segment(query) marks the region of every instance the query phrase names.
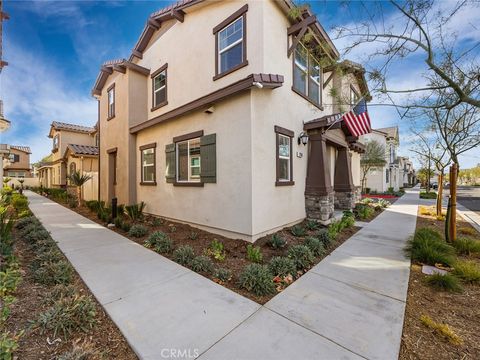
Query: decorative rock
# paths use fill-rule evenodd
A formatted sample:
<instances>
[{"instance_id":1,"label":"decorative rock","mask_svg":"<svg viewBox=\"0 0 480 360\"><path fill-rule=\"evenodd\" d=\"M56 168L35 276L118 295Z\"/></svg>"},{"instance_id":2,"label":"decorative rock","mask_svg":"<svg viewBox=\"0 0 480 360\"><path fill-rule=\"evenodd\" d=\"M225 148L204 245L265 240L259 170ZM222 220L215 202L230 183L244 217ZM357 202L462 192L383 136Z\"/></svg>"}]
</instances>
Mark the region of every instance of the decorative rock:
<instances>
[{"instance_id":1,"label":"decorative rock","mask_svg":"<svg viewBox=\"0 0 480 360\"><path fill-rule=\"evenodd\" d=\"M448 273L446 270L440 269L436 267L427 265L423 265L422 268L422 273L429 275L439 274L444 275Z\"/></svg>"}]
</instances>

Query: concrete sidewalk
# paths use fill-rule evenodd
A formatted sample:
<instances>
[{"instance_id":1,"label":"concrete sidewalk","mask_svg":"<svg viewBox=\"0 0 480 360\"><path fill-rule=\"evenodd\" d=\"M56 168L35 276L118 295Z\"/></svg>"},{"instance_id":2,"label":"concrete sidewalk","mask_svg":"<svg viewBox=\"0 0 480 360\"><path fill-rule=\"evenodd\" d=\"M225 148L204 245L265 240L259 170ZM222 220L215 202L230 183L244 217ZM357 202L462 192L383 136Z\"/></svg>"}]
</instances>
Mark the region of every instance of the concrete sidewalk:
<instances>
[{"instance_id":1,"label":"concrete sidewalk","mask_svg":"<svg viewBox=\"0 0 480 360\"><path fill-rule=\"evenodd\" d=\"M122 332L138 356L143 359L185 358L216 359L362 359L398 359L410 263L401 253L405 242L415 229L418 198L418 191L414 190L409 192L301 278L265 305L261 306L87 219L68 209L34 193L26 192L33 212L39 218L90 289Z\"/></svg>"}]
</instances>

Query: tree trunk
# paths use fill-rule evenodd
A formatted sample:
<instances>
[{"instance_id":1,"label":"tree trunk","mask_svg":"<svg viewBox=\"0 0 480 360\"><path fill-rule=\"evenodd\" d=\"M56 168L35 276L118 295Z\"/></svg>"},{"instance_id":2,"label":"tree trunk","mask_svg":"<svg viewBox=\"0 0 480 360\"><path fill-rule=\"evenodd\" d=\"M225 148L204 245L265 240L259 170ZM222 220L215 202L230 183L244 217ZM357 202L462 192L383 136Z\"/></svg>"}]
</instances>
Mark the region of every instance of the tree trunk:
<instances>
[{"instance_id":1,"label":"tree trunk","mask_svg":"<svg viewBox=\"0 0 480 360\"><path fill-rule=\"evenodd\" d=\"M82 203L82 192L81 188L83 187L79 186L77 188L78 204L79 208L80 207Z\"/></svg>"},{"instance_id":2,"label":"tree trunk","mask_svg":"<svg viewBox=\"0 0 480 360\"><path fill-rule=\"evenodd\" d=\"M451 202L450 207L450 219L447 220L450 221L449 232L449 237L450 241L455 242L457 234L456 233L456 195L458 168L458 164L454 163L450 169L450 198Z\"/></svg>"},{"instance_id":3,"label":"tree trunk","mask_svg":"<svg viewBox=\"0 0 480 360\"><path fill-rule=\"evenodd\" d=\"M426 187L426 192L429 193L430 191L430 187L431 167L430 156L428 159L427 180Z\"/></svg>"}]
</instances>

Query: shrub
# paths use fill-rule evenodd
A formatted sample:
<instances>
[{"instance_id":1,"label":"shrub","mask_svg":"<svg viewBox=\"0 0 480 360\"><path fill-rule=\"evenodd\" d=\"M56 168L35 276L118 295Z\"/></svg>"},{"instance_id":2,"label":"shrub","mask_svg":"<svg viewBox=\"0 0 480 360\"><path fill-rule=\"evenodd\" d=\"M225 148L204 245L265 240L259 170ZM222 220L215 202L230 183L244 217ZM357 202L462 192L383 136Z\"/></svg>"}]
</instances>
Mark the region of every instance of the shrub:
<instances>
[{"instance_id":1,"label":"shrub","mask_svg":"<svg viewBox=\"0 0 480 360\"><path fill-rule=\"evenodd\" d=\"M18 333L11 334L11 333L7 331L3 331L0 335L0 359L5 360L9 360L14 358L13 354L18 348L18 342L25 332L22 331Z\"/></svg>"},{"instance_id":2,"label":"shrub","mask_svg":"<svg viewBox=\"0 0 480 360\"><path fill-rule=\"evenodd\" d=\"M170 253L173 249L173 242L169 237L168 235L160 231L155 231L155 232L151 234L145 242L145 246L149 248L151 248L155 251L163 254Z\"/></svg>"},{"instance_id":3,"label":"shrub","mask_svg":"<svg viewBox=\"0 0 480 360\"><path fill-rule=\"evenodd\" d=\"M90 359L103 358L99 352L95 350L93 344L85 342L79 345L76 341L72 349L62 354L55 359L60 360L86 360Z\"/></svg>"},{"instance_id":4,"label":"shrub","mask_svg":"<svg viewBox=\"0 0 480 360\"><path fill-rule=\"evenodd\" d=\"M214 269L214 265L212 261L208 256L201 255L194 258L191 263L191 269L196 272L212 273Z\"/></svg>"},{"instance_id":5,"label":"shrub","mask_svg":"<svg viewBox=\"0 0 480 360\"><path fill-rule=\"evenodd\" d=\"M459 238L452 243L452 244L455 248L458 254L463 255L468 255L480 253L480 241L468 238Z\"/></svg>"},{"instance_id":6,"label":"shrub","mask_svg":"<svg viewBox=\"0 0 480 360\"><path fill-rule=\"evenodd\" d=\"M147 235L148 231L148 230L144 225L138 224L134 224L130 229L128 232L128 236L134 237L138 238Z\"/></svg>"},{"instance_id":7,"label":"shrub","mask_svg":"<svg viewBox=\"0 0 480 360\"><path fill-rule=\"evenodd\" d=\"M67 284L71 283L73 274L73 270L70 264L64 260L61 260L56 262L52 262L42 263L40 267L34 271L33 276L35 282L45 285Z\"/></svg>"},{"instance_id":8,"label":"shrub","mask_svg":"<svg viewBox=\"0 0 480 360\"><path fill-rule=\"evenodd\" d=\"M342 225L341 221L332 221L328 226L327 230L329 238L330 238L331 242L332 242L337 238L338 234L342 231L343 227L343 223Z\"/></svg>"},{"instance_id":9,"label":"shrub","mask_svg":"<svg viewBox=\"0 0 480 360\"><path fill-rule=\"evenodd\" d=\"M319 223L317 221L313 220L307 220L306 224L306 228L311 231L317 230L319 227Z\"/></svg>"},{"instance_id":10,"label":"shrub","mask_svg":"<svg viewBox=\"0 0 480 360\"><path fill-rule=\"evenodd\" d=\"M176 249L173 253L173 257L174 261L180 264L185 266L189 266L191 265L192 261L195 257L194 249L191 246L185 245Z\"/></svg>"},{"instance_id":11,"label":"shrub","mask_svg":"<svg viewBox=\"0 0 480 360\"><path fill-rule=\"evenodd\" d=\"M318 238L314 237L307 237L304 241L303 243L306 247L310 249L314 256L320 256L324 254L325 250L323 243Z\"/></svg>"},{"instance_id":12,"label":"shrub","mask_svg":"<svg viewBox=\"0 0 480 360\"><path fill-rule=\"evenodd\" d=\"M428 316L423 314L420 318L421 322L427 327L433 330L453 344L458 345L462 344L463 340L446 324L437 323Z\"/></svg>"},{"instance_id":13,"label":"shrub","mask_svg":"<svg viewBox=\"0 0 480 360\"><path fill-rule=\"evenodd\" d=\"M240 287L245 289L253 293L258 296L262 296L271 294L275 292L275 285L273 281L273 277L269 270L267 266L258 264L248 264L244 269L240 275L239 279L239 283Z\"/></svg>"},{"instance_id":14,"label":"shrub","mask_svg":"<svg viewBox=\"0 0 480 360\"><path fill-rule=\"evenodd\" d=\"M0 272L0 298L6 296L15 292L18 286L21 281L21 275L19 270L15 267L9 267Z\"/></svg>"},{"instance_id":15,"label":"shrub","mask_svg":"<svg viewBox=\"0 0 480 360\"><path fill-rule=\"evenodd\" d=\"M268 242L271 247L275 249L279 249L285 247L287 243L287 241L282 237L278 234L273 234Z\"/></svg>"},{"instance_id":16,"label":"shrub","mask_svg":"<svg viewBox=\"0 0 480 360\"><path fill-rule=\"evenodd\" d=\"M32 270L35 271L40 268L43 264L48 263L52 263L57 262L63 260L63 258L59 251L54 246L47 248L42 248L43 251L39 251L32 261L31 265L30 265Z\"/></svg>"},{"instance_id":17,"label":"shrub","mask_svg":"<svg viewBox=\"0 0 480 360\"><path fill-rule=\"evenodd\" d=\"M20 211L17 216L18 220L19 219L27 217L31 217L32 216L32 212L28 209L22 211Z\"/></svg>"},{"instance_id":18,"label":"shrub","mask_svg":"<svg viewBox=\"0 0 480 360\"><path fill-rule=\"evenodd\" d=\"M262 261L263 257L260 247L256 246L256 247L251 244L248 244L246 248L247 253L246 256L247 259L252 262L259 263Z\"/></svg>"},{"instance_id":19,"label":"shrub","mask_svg":"<svg viewBox=\"0 0 480 360\"><path fill-rule=\"evenodd\" d=\"M232 277L232 273L231 270L224 268L216 268L214 272L214 278L220 281L221 282L226 282L230 281Z\"/></svg>"},{"instance_id":20,"label":"shrub","mask_svg":"<svg viewBox=\"0 0 480 360\"><path fill-rule=\"evenodd\" d=\"M301 237L305 236L306 233L305 228L300 225L296 225L292 227L291 230L292 235L296 237Z\"/></svg>"},{"instance_id":21,"label":"shrub","mask_svg":"<svg viewBox=\"0 0 480 360\"><path fill-rule=\"evenodd\" d=\"M436 192L420 192L420 198L423 199L436 199L437 197L437 196Z\"/></svg>"},{"instance_id":22,"label":"shrub","mask_svg":"<svg viewBox=\"0 0 480 360\"><path fill-rule=\"evenodd\" d=\"M20 237L24 237L27 234L38 231L44 229L38 221L36 221L28 224L26 224L20 229L19 230L18 234Z\"/></svg>"},{"instance_id":23,"label":"shrub","mask_svg":"<svg viewBox=\"0 0 480 360\"><path fill-rule=\"evenodd\" d=\"M325 249L331 245L332 241L330 237L329 233L327 229L321 229L315 233L315 237L317 237L322 243Z\"/></svg>"},{"instance_id":24,"label":"shrub","mask_svg":"<svg viewBox=\"0 0 480 360\"><path fill-rule=\"evenodd\" d=\"M119 216L117 216L114 220L114 224L117 229L122 229L124 224L124 223L123 219Z\"/></svg>"},{"instance_id":25,"label":"shrub","mask_svg":"<svg viewBox=\"0 0 480 360\"><path fill-rule=\"evenodd\" d=\"M354 210L355 215L358 219L362 220L366 220L370 218L371 218L374 213L374 210L370 206L362 204L357 204Z\"/></svg>"},{"instance_id":26,"label":"shrub","mask_svg":"<svg viewBox=\"0 0 480 360\"><path fill-rule=\"evenodd\" d=\"M466 282L471 283L480 283L480 266L474 261L457 261L454 266L453 274L457 276Z\"/></svg>"},{"instance_id":27,"label":"shrub","mask_svg":"<svg viewBox=\"0 0 480 360\"><path fill-rule=\"evenodd\" d=\"M459 229L458 227L458 232L465 235L471 235L473 236L478 234L476 230L470 227L460 227Z\"/></svg>"},{"instance_id":28,"label":"shrub","mask_svg":"<svg viewBox=\"0 0 480 360\"><path fill-rule=\"evenodd\" d=\"M160 226L164 223L163 219L156 217L155 216L152 220L152 226L156 227Z\"/></svg>"},{"instance_id":29,"label":"shrub","mask_svg":"<svg viewBox=\"0 0 480 360\"><path fill-rule=\"evenodd\" d=\"M23 236L23 240L30 244L33 244L39 241L44 240L50 239L50 235L49 232L44 229L40 227L35 231L32 231L28 233Z\"/></svg>"},{"instance_id":30,"label":"shrub","mask_svg":"<svg viewBox=\"0 0 480 360\"><path fill-rule=\"evenodd\" d=\"M131 223L124 221L122 224L122 229L123 231L128 233L130 230L132 226Z\"/></svg>"},{"instance_id":31,"label":"shrub","mask_svg":"<svg viewBox=\"0 0 480 360\"><path fill-rule=\"evenodd\" d=\"M386 208L390 206L391 205L389 201L384 199L378 199L377 204L382 208Z\"/></svg>"},{"instance_id":32,"label":"shrub","mask_svg":"<svg viewBox=\"0 0 480 360\"><path fill-rule=\"evenodd\" d=\"M81 330L85 332L94 327L97 322L96 319L96 306L94 302L89 296L79 295L74 295L73 297L61 298L54 303L49 309L39 315L37 322L41 329L41 333L48 331L53 331L53 338L61 333L66 340L74 330Z\"/></svg>"},{"instance_id":33,"label":"shrub","mask_svg":"<svg viewBox=\"0 0 480 360\"><path fill-rule=\"evenodd\" d=\"M169 224L168 227L171 233L172 233L176 232L177 228L176 228L175 224Z\"/></svg>"},{"instance_id":34,"label":"shrub","mask_svg":"<svg viewBox=\"0 0 480 360\"><path fill-rule=\"evenodd\" d=\"M24 217L16 221L15 226L16 229L19 230L23 229L27 226L33 224L40 225L40 223L34 216L30 216L28 217Z\"/></svg>"},{"instance_id":35,"label":"shrub","mask_svg":"<svg viewBox=\"0 0 480 360\"><path fill-rule=\"evenodd\" d=\"M124 210L126 215L130 218L132 222L134 222L141 218L143 215L143 211L145 207L146 204L142 201L141 203L137 204L129 205L125 206Z\"/></svg>"},{"instance_id":36,"label":"shrub","mask_svg":"<svg viewBox=\"0 0 480 360\"><path fill-rule=\"evenodd\" d=\"M198 237L198 233L194 231L193 231L189 233L188 238L191 240L196 240Z\"/></svg>"},{"instance_id":37,"label":"shrub","mask_svg":"<svg viewBox=\"0 0 480 360\"><path fill-rule=\"evenodd\" d=\"M296 266L294 261L288 257L284 257L276 256L271 259L268 265L268 268L272 275L277 276L284 277L289 275L296 276Z\"/></svg>"},{"instance_id":38,"label":"shrub","mask_svg":"<svg viewBox=\"0 0 480 360\"><path fill-rule=\"evenodd\" d=\"M293 260L297 270L301 271L307 269L314 261L314 255L308 247L304 245L293 245L288 250L288 257Z\"/></svg>"},{"instance_id":39,"label":"shrub","mask_svg":"<svg viewBox=\"0 0 480 360\"><path fill-rule=\"evenodd\" d=\"M13 193L11 199L11 204L15 209L17 212L17 213L25 210L28 209L28 201L27 197L18 193Z\"/></svg>"},{"instance_id":40,"label":"shrub","mask_svg":"<svg viewBox=\"0 0 480 360\"><path fill-rule=\"evenodd\" d=\"M432 229L424 228L417 231L411 239L409 240L405 249L406 254L410 256L413 261L421 262L430 265L434 265L438 263L446 265L451 265L454 261L454 249L442 240L440 234Z\"/></svg>"},{"instance_id":41,"label":"shrub","mask_svg":"<svg viewBox=\"0 0 480 360\"><path fill-rule=\"evenodd\" d=\"M345 229L345 228L349 228L355 225L355 219L353 213L350 211L344 211L344 213L341 220L341 227Z\"/></svg>"},{"instance_id":42,"label":"shrub","mask_svg":"<svg viewBox=\"0 0 480 360\"><path fill-rule=\"evenodd\" d=\"M73 296L76 292L75 286L74 286L70 284L67 285L63 284L56 284L47 295L45 299L46 304L47 303L53 303L62 298L69 297Z\"/></svg>"},{"instance_id":43,"label":"shrub","mask_svg":"<svg viewBox=\"0 0 480 360\"><path fill-rule=\"evenodd\" d=\"M213 256L216 260L220 261L224 261L226 256L224 248L224 244L216 239L215 239L210 243L209 248L205 249L205 254L208 256Z\"/></svg>"},{"instance_id":44,"label":"shrub","mask_svg":"<svg viewBox=\"0 0 480 360\"><path fill-rule=\"evenodd\" d=\"M425 278L425 282L430 286L438 290L444 291L455 292L461 292L462 288L459 282L458 278L451 274L440 274L436 273Z\"/></svg>"}]
</instances>

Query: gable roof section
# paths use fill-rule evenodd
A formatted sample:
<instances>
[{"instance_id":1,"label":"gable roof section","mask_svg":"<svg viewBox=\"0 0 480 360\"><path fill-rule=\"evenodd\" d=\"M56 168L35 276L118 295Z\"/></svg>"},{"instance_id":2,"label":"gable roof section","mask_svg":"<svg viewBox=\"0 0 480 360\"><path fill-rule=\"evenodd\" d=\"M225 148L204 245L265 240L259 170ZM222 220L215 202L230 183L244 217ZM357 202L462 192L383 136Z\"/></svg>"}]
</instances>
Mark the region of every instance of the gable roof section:
<instances>
[{"instance_id":1,"label":"gable roof section","mask_svg":"<svg viewBox=\"0 0 480 360\"><path fill-rule=\"evenodd\" d=\"M18 150L24 152L28 154L31 154L31 150L30 147L26 146L20 146L14 145L10 145L10 149L13 149Z\"/></svg>"},{"instance_id":2,"label":"gable roof section","mask_svg":"<svg viewBox=\"0 0 480 360\"><path fill-rule=\"evenodd\" d=\"M399 136L398 131L398 127L396 126L394 127L389 127L376 129L376 130L384 133L387 134L387 137L396 139L397 141Z\"/></svg>"},{"instance_id":3,"label":"gable roof section","mask_svg":"<svg viewBox=\"0 0 480 360\"><path fill-rule=\"evenodd\" d=\"M100 71L96 79L94 86L92 90L92 95L101 95L101 92L109 76L115 71L122 73L126 73L127 68L134 71L146 76L150 75L150 69L145 68L125 59L118 59L114 60L110 60L106 62L101 66Z\"/></svg>"},{"instance_id":4,"label":"gable roof section","mask_svg":"<svg viewBox=\"0 0 480 360\"><path fill-rule=\"evenodd\" d=\"M64 130L73 132L90 134L96 132L96 128L81 125L66 123L61 122L53 121L50 128L49 137L52 137L52 130L54 129L58 131L60 130Z\"/></svg>"},{"instance_id":5,"label":"gable roof section","mask_svg":"<svg viewBox=\"0 0 480 360\"><path fill-rule=\"evenodd\" d=\"M99 154L99 149L97 146L93 146L74 144L68 144L64 157L66 157L66 155L67 151L71 151L73 155L96 156L100 155Z\"/></svg>"}]
</instances>

